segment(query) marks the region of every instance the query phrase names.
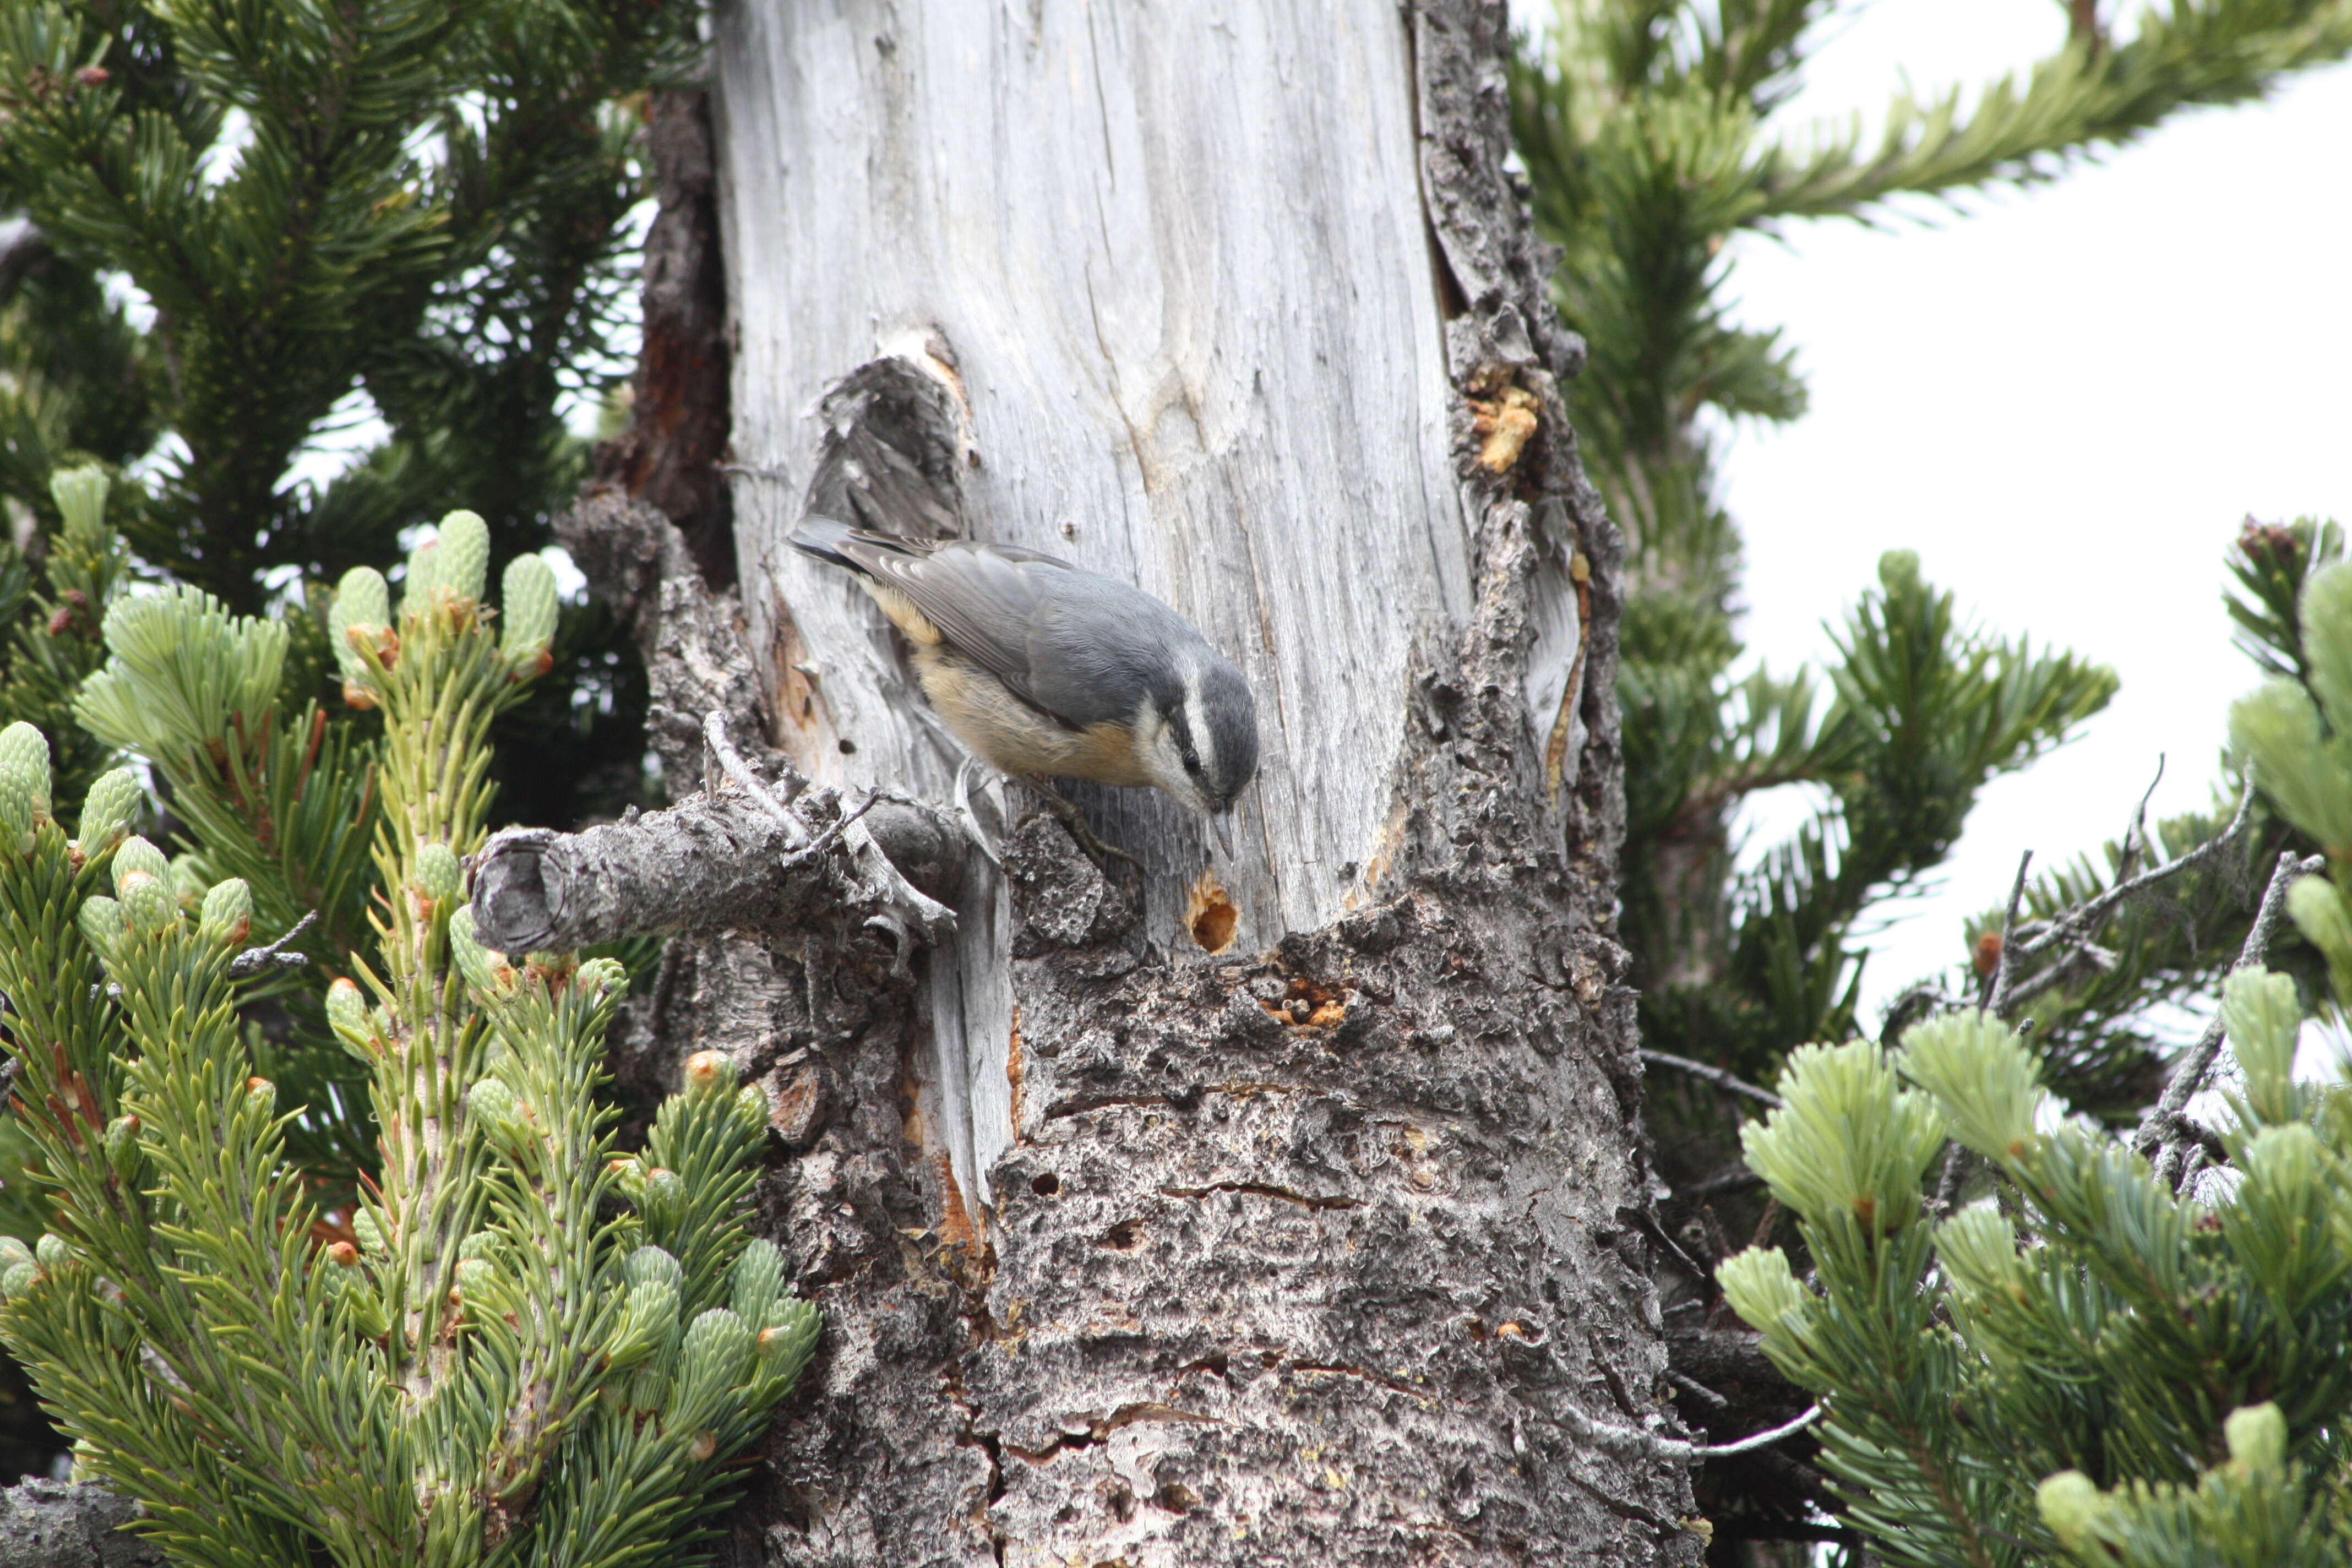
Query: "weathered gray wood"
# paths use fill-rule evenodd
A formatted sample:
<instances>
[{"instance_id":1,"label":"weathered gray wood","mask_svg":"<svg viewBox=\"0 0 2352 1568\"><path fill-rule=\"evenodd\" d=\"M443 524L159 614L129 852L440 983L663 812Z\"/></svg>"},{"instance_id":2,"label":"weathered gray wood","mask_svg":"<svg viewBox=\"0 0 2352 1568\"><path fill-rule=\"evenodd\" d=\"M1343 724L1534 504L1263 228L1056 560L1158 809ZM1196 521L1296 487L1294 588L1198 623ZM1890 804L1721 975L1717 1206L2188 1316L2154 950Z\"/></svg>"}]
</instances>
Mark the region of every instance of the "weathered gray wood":
<instances>
[{"instance_id":1,"label":"weathered gray wood","mask_svg":"<svg viewBox=\"0 0 2352 1568\"><path fill-rule=\"evenodd\" d=\"M1612 695L1618 544L1578 471L1556 384L1580 353L1549 322L1540 258L1502 170L1501 5L1472 0L1147 4L743 0L719 12L720 173L736 338L736 510L745 618L773 741L819 783L884 783L947 803L958 757L924 714L887 625L854 589L781 542L813 496L913 531L959 531L1052 550L1160 594L1237 660L1260 695L1264 759L1237 864L1216 868L1240 916L1234 945L1211 960L1183 925L1184 892L1206 858L1201 831L1154 795L1085 795L1097 826L1148 862L1139 910L1047 822L1008 823L1003 875L967 858L957 938L908 978L837 931L769 946L677 945L638 1026L673 1045L725 1043L770 1089L789 1148L762 1200L829 1323L817 1384L782 1431L733 1554L762 1564L1694 1562L1685 1478L1638 1440L1603 1453L1578 1433L1655 1426L1664 1364L1647 1270L1632 1001L1607 932L1622 805Z\"/></svg>"},{"instance_id":2,"label":"weathered gray wood","mask_svg":"<svg viewBox=\"0 0 2352 1568\"><path fill-rule=\"evenodd\" d=\"M739 293L737 459L763 472L740 487L741 542L789 605L835 733L856 736L854 758L803 744L803 766L944 785L945 758L874 674L879 615L838 575L779 550L805 493L817 445L812 415L827 385L876 354L943 338L970 406L976 463L966 482L976 532L1057 552L1138 584L1179 608L1244 668L1260 699L1265 763L1242 809L1247 849L1225 881L1242 912L1242 951L1323 925L1380 880L1412 646L1454 635L1470 608L1465 526L1450 477L1446 357L1417 181L1410 46L1392 3L1347 5L769 5L731 10L723 37L730 254L756 289ZM1152 865L1147 920L1153 939L1178 946L1182 889L1204 860L1204 836L1158 795L1136 791L1099 802L1106 830ZM756 637L776 646L778 601L754 595L747 605Z\"/></svg>"},{"instance_id":3,"label":"weathered gray wood","mask_svg":"<svg viewBox=\"0 0 2352 1568\"><path fill-rule=\"evenodd\" d=\"M745 603L771 693L794 687L788 663L815 672L813 702L783 702L781 742L815 779L896 780L939 798L955 763L941 737L919 721L879 613L842 578L782 547L814 478L823 395L866 360L897 352L958 386L970 416L967 512L975 535L1048 549L1139 584L1183 611L1244 668L1259 698L1265 763L1243 805L1242 864L1218 871L1241 916L1234 952L1265 951L1287 931L1313 930L1394 881L1411 674L1459 633L1470 605L1465 521L1451 475L1447 354L1428 225L1419 200L1412 46L1392 4L1214 6L767 5L729 11L722 34L729 256L753 288L737 295L740 552L767 574ZM1147 861L1146 930L1174 954L1196 949L1181 925L1187 887L1206 858L1203 832L1156 793L1098 791L1089 795L1104 834ZM1003 1046L1010 1013L978 952L937 1003L943 1026L960 1016L971 1135L980 1164L1004 1145ZM1572 593L1539 596L1540 667L1527 693L1532 721L1548 733L1577 640ZM1001 946L1002 901L980 895L968 941Z\"/></svg>"}]
</instances>

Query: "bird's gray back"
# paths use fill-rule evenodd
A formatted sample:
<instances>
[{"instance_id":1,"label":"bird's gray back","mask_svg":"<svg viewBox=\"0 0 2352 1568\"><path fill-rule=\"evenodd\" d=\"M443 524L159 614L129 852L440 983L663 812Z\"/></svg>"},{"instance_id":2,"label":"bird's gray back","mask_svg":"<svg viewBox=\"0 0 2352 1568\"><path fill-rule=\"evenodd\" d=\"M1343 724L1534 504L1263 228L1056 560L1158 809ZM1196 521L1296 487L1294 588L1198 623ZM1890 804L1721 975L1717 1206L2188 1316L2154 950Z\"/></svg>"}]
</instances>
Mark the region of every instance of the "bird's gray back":
<instances>
[{"instance_id":1,"label":"bird's gray back","mask_svg":"<svg viewBox=\"0 0 2352 1568\"><path fill-rule=\"evenodd\" d=\"M829 542L835 552L901 592L956 648L1047 713L1076 727L1131 719L1144 697L1173 701L1178 692L1165 689L1172 654L1192 651L1213 657L1195 629L1160 601L1127 584L1019 547L951 540L925 550L853 532Z\"/></svg>"}]
</instances>

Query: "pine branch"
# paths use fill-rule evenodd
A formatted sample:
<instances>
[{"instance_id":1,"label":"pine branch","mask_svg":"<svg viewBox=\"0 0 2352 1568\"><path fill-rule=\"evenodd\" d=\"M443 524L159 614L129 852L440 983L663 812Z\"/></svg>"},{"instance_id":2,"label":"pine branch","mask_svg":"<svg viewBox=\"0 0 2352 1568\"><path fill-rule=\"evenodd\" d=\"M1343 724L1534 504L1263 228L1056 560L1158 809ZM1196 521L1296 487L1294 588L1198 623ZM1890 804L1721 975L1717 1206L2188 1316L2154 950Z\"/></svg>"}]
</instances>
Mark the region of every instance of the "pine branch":
<instances>
[{"instance_id":1,"label":"pine branch","mask_svg":"<svg viewBox=\"0 0 2352 1568\"><path fill-rule=\"evenodd\" d=\"M2109 49L2079 30L2061 52L2032 67L2021 87L2009 75L1986 87L1964 115L1959 88L1927 102L1903 96L1892 102L1874 151L1863 154L1860 125L1801 150L1782 144L1768 148L1756 162L1754 207L1741 221L1751 226L1790 217L1873 217L1873 209L1901 195L1951 196L1994 182L2037 183L2055 177L2069 159L2132 142L2184 107L2239 103L2262 96L2287 73L2335 62L2352 51L2352 6L2342 0L2284 0L2273 5L2242 0L2180 0L2168 12L2146 11L2133 41Z\"/></svg>"},{"instance_id":2,"label":"pine branch","mask_svg":"<svg viewBox=\"0 0 2352 1568\"><path fill-rule=\"evenodd\" d=\"M2177 1185L2185 1156L2197 1139L2185 1119L2185 1107L2204 1086L2227 1033L2223 1017L2219 1012L2176 1068L2157 1104L2149 1110L2134 1139L2134 1146L2153 1162L2158 1179ZM2323 874L2328 866L2325 857L2300 858L2291 851L2281 854L2231 973L2262 969L2285 908L2288 890L2299 878Z\"/></svg>"}]
</instances>

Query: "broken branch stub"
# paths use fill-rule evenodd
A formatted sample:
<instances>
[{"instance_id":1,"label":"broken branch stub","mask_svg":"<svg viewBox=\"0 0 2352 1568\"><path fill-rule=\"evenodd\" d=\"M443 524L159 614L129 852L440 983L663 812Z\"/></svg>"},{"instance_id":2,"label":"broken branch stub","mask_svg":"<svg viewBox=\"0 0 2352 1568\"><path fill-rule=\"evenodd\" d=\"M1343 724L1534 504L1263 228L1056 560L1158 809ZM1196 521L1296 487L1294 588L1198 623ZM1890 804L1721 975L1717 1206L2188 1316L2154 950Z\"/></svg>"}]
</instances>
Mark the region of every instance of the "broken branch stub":
<instances>
[{"instance_id":1,"label":"broken branch stub","mask_svg":"<svg viewBox=\"0 0 2352 1568\"><path fill-rule=\"evenodd\" d=\"M940 906L902 875L884 840L904 840L917 876L932 868L923 845L944 838L944 830L902 803L827 836L844 808L836 792L821 788L802 797L788 824L743 794L699 795L668 809L568 835L540 828L509 828L493 836L476 860L472 905L478 939L509 952L567 950L649 931L762 931L851 916L898 915L910 928L930 934ZM793 853L819 834L830 837L822 854ZM859 861L869 855L890 869L881 876Z\"/></svg>"}]
</instances>

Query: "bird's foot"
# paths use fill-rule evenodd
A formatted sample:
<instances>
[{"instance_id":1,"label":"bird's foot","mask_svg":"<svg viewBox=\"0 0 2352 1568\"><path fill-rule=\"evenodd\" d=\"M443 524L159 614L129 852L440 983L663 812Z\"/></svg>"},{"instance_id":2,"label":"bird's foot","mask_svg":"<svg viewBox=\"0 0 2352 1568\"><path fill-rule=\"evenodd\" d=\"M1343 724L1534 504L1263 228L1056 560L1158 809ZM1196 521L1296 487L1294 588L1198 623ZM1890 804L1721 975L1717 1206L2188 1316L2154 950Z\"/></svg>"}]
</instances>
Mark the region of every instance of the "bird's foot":
<instances>
[{"instance_id":1,"label":"bird's foot","mask_svg":"<svg viewBox=\"0 0 2352 1568\"><path fill-rule=\"evenodd\" d=\"M1107 875L1110 870L1108 860L1114 858L1134 868L1139 879L1144 871L1143 863L1133 855L1101 839L1087 824L1078 808L1049 785L1033 777L1023 780L1048 810L1057 817L1079 847Z\"/></svg>"}]
</instances>

